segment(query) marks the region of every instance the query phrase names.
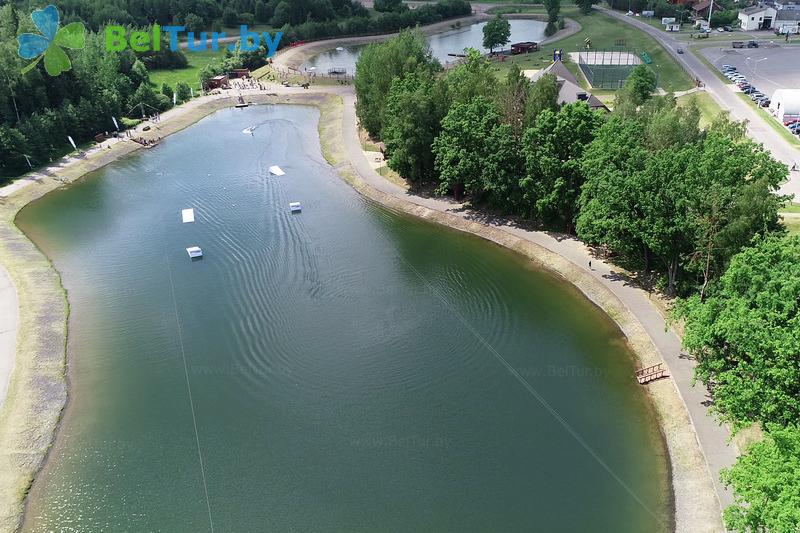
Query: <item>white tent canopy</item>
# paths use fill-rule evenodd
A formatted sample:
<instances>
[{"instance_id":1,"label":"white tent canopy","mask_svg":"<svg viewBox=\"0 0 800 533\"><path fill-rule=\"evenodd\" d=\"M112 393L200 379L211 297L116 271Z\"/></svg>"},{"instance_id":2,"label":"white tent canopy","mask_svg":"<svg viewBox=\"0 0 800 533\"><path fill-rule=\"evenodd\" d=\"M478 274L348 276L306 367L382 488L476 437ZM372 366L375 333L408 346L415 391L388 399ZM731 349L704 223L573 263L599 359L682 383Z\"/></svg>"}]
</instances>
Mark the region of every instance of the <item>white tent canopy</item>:
<instances>
[{"instance_id":1,"label":"white tent canopy","mask_svg":"<svg viewBox=\"0 0 800 533\"><path fill-rule=\"evenodd\" d=\"M800 89L776 89L773 95L769 106L779 120L783 121L784 116L800 115Z\"/></svg>"}]
</instances>

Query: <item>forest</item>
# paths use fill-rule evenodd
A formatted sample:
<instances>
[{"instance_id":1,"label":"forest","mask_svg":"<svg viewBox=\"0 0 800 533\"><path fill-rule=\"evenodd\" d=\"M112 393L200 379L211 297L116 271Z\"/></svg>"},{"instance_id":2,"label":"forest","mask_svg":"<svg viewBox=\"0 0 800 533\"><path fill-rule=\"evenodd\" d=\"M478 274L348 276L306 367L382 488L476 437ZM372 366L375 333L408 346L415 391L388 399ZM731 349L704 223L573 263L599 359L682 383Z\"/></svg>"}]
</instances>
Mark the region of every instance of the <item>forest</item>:
<instances>
[{"instance_id":1,"label":"forest","mask_svg":"<svg viewBox=\"0 0 800 533\"><path fill-rule=\"evenodd\" d=\"M407 30L388 42L369 46L358 59L356 81L358 119L369 135L384 142L389 166L417 190L464 199L471 208L508 218L516 224L573 234L612 261L625 267L645 284L652 280L675 305L671 320L684 324L684 349L697 360L696 378L713 392L713 412L736 432L755 425L764 435L722 477L736 493L737 503L724 512L728 527L738 531L796 531L800 526L800 389L800 237L788 236L777 212L789 199L776 193L788 169L746 135L745 126L721 114L707 129L699 126L699 110L693 105L679 107L671 95L657 96L655 75L644 65L635 68L615 97L613 111L593 110L583 101L560 105L557 79L548 73L533 83L512 67L501 80L487 58L471 50L463 63L445 72L432 56L421 33ZM407 57L405 62L387 61L392 57Z\"/></svg>"}]
</instances>

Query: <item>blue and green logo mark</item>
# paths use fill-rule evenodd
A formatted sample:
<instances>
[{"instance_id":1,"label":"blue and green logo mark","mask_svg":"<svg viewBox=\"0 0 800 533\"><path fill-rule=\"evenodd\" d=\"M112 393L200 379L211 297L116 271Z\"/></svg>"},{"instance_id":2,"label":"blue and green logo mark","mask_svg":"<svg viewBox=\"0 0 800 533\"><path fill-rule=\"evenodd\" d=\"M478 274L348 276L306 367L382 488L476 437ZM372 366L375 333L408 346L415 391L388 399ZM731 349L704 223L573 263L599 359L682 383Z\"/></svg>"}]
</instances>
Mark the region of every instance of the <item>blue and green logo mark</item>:
<instances>
[{"instance_id":1,"label":"blue and green logo mark","mask_svg":"<svg viewBox=\"0 0 800 533\"><path fill-rule=\"evenodd\" d=\"M43 58L46 72L51 76L56 76L72 68L71 62L63 48L76 49L82 49L85 45L85 28L82 22L74 22L60 28L60 18L57 8L51 4L42 9L33 11L31 15L34 24L42 34L24 33L17 38L19 44L18 53L23 59L36 59L21 70L23 74L34 68Z\"/></svg>"}]
</instances>

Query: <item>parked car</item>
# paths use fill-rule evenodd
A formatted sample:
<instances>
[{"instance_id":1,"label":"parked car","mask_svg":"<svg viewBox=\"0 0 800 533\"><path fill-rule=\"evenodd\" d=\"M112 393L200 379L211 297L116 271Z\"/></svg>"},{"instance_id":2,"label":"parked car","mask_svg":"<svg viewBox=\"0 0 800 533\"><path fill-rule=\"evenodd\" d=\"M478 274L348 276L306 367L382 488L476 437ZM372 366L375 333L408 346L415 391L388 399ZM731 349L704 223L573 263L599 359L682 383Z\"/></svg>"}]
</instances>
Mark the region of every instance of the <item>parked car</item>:
<instances>
[{"instance_id":1,"label":"parked car","mask_svg":"<svg viewBox=\"0 0 800 533\"><path fill-rule=\"evenodd\" d=\"M681 48L679 48L675 51L677 51L677 54L684 54L684 50Z\"/></svg>"},{"instance_id":2,"label":"parked car","mask_svg":"<svg viewBox=\"0 0 800 533\"><path fill-rule=\"evenodd\" d=\"M731 65L725 64L724 63L721 67L721 68L723 71L730 70L737 70L737 68Z\"/></svg>"},{"instance_id":3,"label":"parked car","mask_svg":"<svg viewBox=\"0 0 800 533\"><path fill-rule=\"evenodd\" d=\"M743 88L742 87L742 92L744 92L746 94L751 94L756 92L757 90L756 88L750 85L747 86Z\"/></svg>"},{"instance_id":4,"label":"parked car","mask_svg":"<svg viewBox=\"0 0 800 533\"><path fill-rule=\"evenodd\" d=\"M771 101L768 97L766 97L758 102L761 107L767 107L770 105Z\"/></svg>"},{"instance_id":5,"label":"parked car","mask_svg":"<svg viewBox=\"0 0 800 533\"><path fill-rule=\"evenodd\" d=\"M755 101L766 97L767 96L757 90L752 91L750 94L751 99Z\"/></svg>"},{"instance_id":6,"label":"parked car","mask_svg":"<svg viewBox=\"0 0 800 533\"><path fill-rule=\"evenodd\" d=\"M747 44L747 48L758 48L759 46L758 42L754 40L750 40Z\"/></svg>"},{"instance_id":7,"label":"parked car","mask_svg":"<svg viewBox=\"0 0 800 533\"><path fill-rule=\"evenodd\" d=\"M724 31L727 32L731 32L732 30L733 29L729 26L723 26Z\"/></svg>"}]
</instances>

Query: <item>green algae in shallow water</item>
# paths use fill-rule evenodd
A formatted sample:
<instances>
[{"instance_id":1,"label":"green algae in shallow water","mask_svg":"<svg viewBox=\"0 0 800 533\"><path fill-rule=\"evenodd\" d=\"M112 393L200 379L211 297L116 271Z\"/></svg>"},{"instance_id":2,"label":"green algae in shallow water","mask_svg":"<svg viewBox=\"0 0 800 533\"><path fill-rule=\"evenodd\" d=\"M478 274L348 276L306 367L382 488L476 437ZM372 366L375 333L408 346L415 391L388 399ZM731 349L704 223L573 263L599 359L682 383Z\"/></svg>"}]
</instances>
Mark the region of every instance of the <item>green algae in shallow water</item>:
<instances>
[{"instance_id":1,"label":"green algae in shallow water","mask_svg":"<svg viewBox=\"0 0 800 533\"><path fill-rule=\"evenodd\" d=\"M19 224L54 261L70 297L71 402L49 464L34 487L25 530L208 531L210 510L216 530L435 531L654 531L654 515L663 516L670 498L662 445L620 333L601 312L555 278L531 269L520 257L481 240L395 214L366 202L337 177L320 156L314 108L273 106L219 112L148 151L106 167L96 175L45 197L20 213ZM632 497L507 371L474 333L486 341L558 411L637 497ZM201 245L205 259L191 263L184 248ZM180 209L193 206L198 221L182 225ZM288 214L289 201L302 201L303 214ZM287 175L269 177L268 167L278 164ZM240 132L258 123L254 137Z\"/></svg>"}]
</instances>

